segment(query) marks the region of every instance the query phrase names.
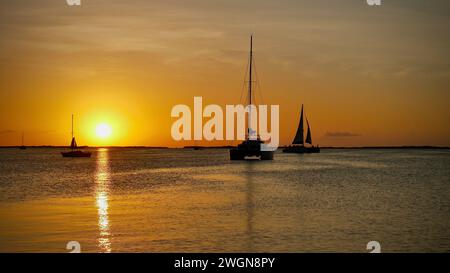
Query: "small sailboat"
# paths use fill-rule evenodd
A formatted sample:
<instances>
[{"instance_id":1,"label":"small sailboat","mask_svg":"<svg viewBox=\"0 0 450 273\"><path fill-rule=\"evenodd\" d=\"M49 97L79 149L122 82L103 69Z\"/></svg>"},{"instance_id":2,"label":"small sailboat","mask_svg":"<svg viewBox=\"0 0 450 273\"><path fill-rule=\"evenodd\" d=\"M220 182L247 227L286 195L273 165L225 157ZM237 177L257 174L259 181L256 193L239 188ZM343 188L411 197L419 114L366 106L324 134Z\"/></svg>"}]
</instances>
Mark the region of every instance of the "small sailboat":
<instances>
[{"instance_id":1,"label":"small sailboat","mask_svg":"<svg viewBox=\"0 0 450 273\"><path fill-rule=\"evenodd\" d=\"M249 113L248 118L248 126L247 131L248 133L245 140L235 148L230 149L230 160L243 160L247 157L256 157L262 160L273 160L274 151L263 151L261 147L264 143L251 127L251 116ZM252 35L250 38L250 45L249 68L249 72L248 91L249 105L253 104L252 103L252 74L253 60L252 39Z\"/></svg>"},{"instance_id":2,"label":"small sailboat","mask_svg":"<svg viewBox=\"0 0 450 273\"><path fill-rule=\"evenodd\" d=\"M20 147L19 145L19 149L24 150L26 149L26 146L24 144L24 134L22 131L22 143Z\"/></svg>"},{"instance_id":3,"label":"small sailboat","mask_svg":"<svg viewBox=\"0 0 450 273\"><path fill-rule=\"evenodd\" d=\"M76 150L77 148L77 144L74 136L73 125L73 113L72 115L72 135L71 146L70 144L71 151L65 152L61 152L62 156L65 157L89 157L91 156L91 152L85 152L80 150Z\"/></svg>"},{"instance_id":4,"label":"small sailboat","mask_svg":"<svg viewBox=\"0 0 450 273\"><path fill-rule=\"evenodd\" d=\"M304 126L303 115L304 111L303 109L303 105L302 105L299 125L294 139L292 145L289 146L284 149L283 150L284 153L320 153L320 148L317 146L313 146L312 141L311 131L308 120L305 113L305 115L307 126L307 132L306 139L304 139ZM305 146L306 142L312 146Z\"/></svg>"}]
</instances>

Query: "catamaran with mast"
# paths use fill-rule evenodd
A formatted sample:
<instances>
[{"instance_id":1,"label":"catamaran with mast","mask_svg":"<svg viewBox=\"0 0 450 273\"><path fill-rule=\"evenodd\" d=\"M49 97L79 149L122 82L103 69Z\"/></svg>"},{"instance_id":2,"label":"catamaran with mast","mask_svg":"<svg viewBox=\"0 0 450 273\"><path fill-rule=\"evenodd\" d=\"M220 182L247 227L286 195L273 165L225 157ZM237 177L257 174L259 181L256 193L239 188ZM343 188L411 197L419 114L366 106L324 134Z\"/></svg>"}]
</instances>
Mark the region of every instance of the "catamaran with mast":
<instances>
[{"instance_id":1,"label":"catamaran with mast","mask_svg":"<svg viewBox=\"0 0 450 273\"><path fill-rule=\"evenodd\" d=\"M304 114L303 105L302 105L299 125L294 139L291 145L282 150L285 153L320 153L320 148L317 146L313 146L312 144L312 140L311 131L308 120L305 113L305 115L307 126L307 132L306 139L304 139L304 125L303 116ZM312 146L305 146L306 142Z\"/></svg>"},{"instance_id":2,"label":"catamaran with mast","mask_svg":"<svg viewBox=\"0 0 450 273\"><path fill-rule=\"evenodd\" d=\"M230 160L243 160L248 157L256 157L262 160L273 160L274 151L262 151L262 144L265 144L251 127L251 112L249 111L248 117L247 132L246 139L240 144L235 148L230 149ZM249 105L252 105L252 72L253 64L252 35L250 38L249 71L248 90Z\"/></svg>"},{"instance_id":3,"label":"catamaran with mast","mask_svg":"<svg viewBox=\"0 0 450 273\"><path fill-rule=\"evenodd\" d=\"M73 123L73 113L72 115L72 133L71 131L72 136L71 145L70 144L71 151L65 152L61 152L62 156L65 157L89 157L91 156L91 152L86 152L79 150L74 150L77 149L77 144L74 136Z\"/></svg>"}]
</instances>

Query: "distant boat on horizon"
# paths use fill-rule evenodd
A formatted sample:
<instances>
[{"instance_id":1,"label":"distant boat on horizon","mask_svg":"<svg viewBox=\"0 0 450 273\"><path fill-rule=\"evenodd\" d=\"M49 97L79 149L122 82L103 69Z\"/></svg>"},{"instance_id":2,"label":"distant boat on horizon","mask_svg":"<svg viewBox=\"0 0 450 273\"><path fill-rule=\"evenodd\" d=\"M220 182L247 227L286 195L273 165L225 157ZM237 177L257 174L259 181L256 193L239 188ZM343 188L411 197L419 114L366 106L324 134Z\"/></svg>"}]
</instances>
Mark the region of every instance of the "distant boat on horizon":
<instances>
[{"instance_id":1,"label":"distant boat on horizon","mask_svg":"<svg viewBox=\"0 0 450 273\"><path fill-rule=\"evenodd\" d=\"M195 141L194 144L193 149L196 150L200 150L204 148L200 146L199 146L197 141Z\"/></svg>"},{"instance_id":2,"label":"distant boat on horizon","mask_svg":"<svg viewBox=\"0 0 450 273\"><path fill-rule=\"evenodd\" d=\"M91 152L86 152L79 150L74 150L78 147L74 136L73 123L73 113L72 116L72 135L71 146L70 144L71 151L65 152L61 152L62 156L65 157L89 157L91 156Z\"/></svg>"},{"instance_id":3,"label":"distant boat on horizon","mask_svg":"<svg viewBox=\"0 0 450 273\"><path fill-rule=\"evenodd\" d=\"M303 103L302 105L299 125L294 139L291 145L283 149L284 154L285 153L320 153L320 148L317 146L313 146L312 142L312 138L311 131L308 120L305 113L305 116L307 124L307 132L306 139L304 139L304 131L303 112L304 114ZM306 142L312 146L305 146Z\"/></svg>"},{"instance_id":4,"label":"distant boat on horizon","mask_svg":"<svg viewBox=\"0 0 450 273\"><path fill-rule=\"evenodd\" d=\"M21 150L25 150L26 148L26 146L24 144L24 132L22 132L22 143L20 147L19 145L19 149Z\"/></svg>"},{"instance_id":5,"label":"distant boat on horizon","mask_svg":"<svg viewBox=\"0 0 450 273\"><path fill-rule=\"evenodd\" d=\"M256 157L262 160L273 160L274 151L263 151L261 148L263 143L265 142L260 139L259 135L255 135L255 131L251 127L251 114L248 115L248 120L247 135L245 140L235 148L230 149L230 160L244 160L248 157ZM249 68L248 94L249 101L248 105L252 105L252 79L253 57L252 42L253 40L251 35L250 40Z\"/></svg>"}]
</instances>

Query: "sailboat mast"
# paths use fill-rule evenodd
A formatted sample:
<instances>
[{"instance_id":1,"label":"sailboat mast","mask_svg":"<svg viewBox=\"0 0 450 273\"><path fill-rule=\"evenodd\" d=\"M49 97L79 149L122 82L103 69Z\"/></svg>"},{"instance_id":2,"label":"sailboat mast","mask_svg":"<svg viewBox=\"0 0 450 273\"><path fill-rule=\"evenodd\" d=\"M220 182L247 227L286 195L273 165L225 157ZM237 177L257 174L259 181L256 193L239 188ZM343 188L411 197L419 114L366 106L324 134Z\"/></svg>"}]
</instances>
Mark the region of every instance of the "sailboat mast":
<instances>
[{"instance_id":1,"label":"sailboat mast","mask_svg":"<svg viewBox=\"0 0 450 273\"><path fill-rule=\"evenodd\" d=\"M251 34L250 41L250 52L249 69L249 84L248 88L249 94L249 103L251 106L252 102L252 58L253 60L252 53L252 36Z\"/></svg>"},{"instance_id":2,"label":"sailboat mast","mask_svg":"<svg viewBox=\"0 0 450 273\"><path fill-rule=\"evenodd\" d=\"M248 138L251 139L253 134L251 126L251 108L250 108L252 104L252 63L253 59L252 46L252 36L251 34L250 41L250 46L249 65L249 78L248 89L249 103L248 108L249 106L248 117L248 129L247 127L248 134Z\"/></svg>"},{"instance_id":3,"label":"sailboat mast","mask_svg":"<svg viewBox=\"0 0 450 273\"><path fill-rule=\"evenodd\" d=\"M71 130L72 140L74 136L73 123L73 118L74 118L72 113L71 127L72 125L71 129L72 128Z\"/></svg>"},{"instance_id":4,"label":"sailboat mast","mask_svg":"<svg viewBox=\"0 0 450 273\"><path fill-rule=\"evenodd\" d=\"M24 132L22 132L22 146L24 146Z\"/></svg>"},{"instance_id":5,"label":"sailboat mast","mask_svg":"<svg viewBox=\"0 0 450 273\"><path fill-rule=\"evenodd\" d=\"M74 135L73 122L74 116L72 113L71 120L72 118L71 123L71 135L72 133L71 148L73 151L74 147Z\"/></svg>"}]
</instances>

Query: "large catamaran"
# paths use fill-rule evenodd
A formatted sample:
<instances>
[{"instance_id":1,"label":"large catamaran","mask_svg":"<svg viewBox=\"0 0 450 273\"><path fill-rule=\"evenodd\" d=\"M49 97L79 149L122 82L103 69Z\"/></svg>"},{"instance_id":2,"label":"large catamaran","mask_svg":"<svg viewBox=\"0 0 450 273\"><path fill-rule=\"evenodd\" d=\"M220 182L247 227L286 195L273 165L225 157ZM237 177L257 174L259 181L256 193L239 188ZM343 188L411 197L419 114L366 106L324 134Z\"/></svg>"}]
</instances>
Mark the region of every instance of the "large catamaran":
<instances>
[{"instance_id":1,"label":"large catamaran","mask_svg":"<svg viewBox=\"0 0 450 273\"><path fill-rule=\"evenodd\" d=\"M303 118L304 112L303 105L302 105L299 125L294 139L291 145L282 150L285 153L320 153L320 148L317 146L313 146L312 141L311 131L308 120L305 113L305 115L307 125L307 132L306 139L304 139L304 123ZM312 146L305 146L306 142Z\"/></svg>"},{"instance_id":2,"label":"large catamaran","mask_svg":"<svg viewBox=\"0 0 450 273\"><path fill-rule=\"evenodd\" d=\"M248 117L247 132L246 139L240 144L237 147L230 149L230 160L243 160L249 157L255 157L261 160L273 160L274 151L262 151L262 144L265 144L251 127L251 112L249 111ZM250 40L249 68L248 92L249 104L247 105L252 105L252 79L253 57L252 42L253 40L251 35Z\"/></svg>"}]
</instances>

